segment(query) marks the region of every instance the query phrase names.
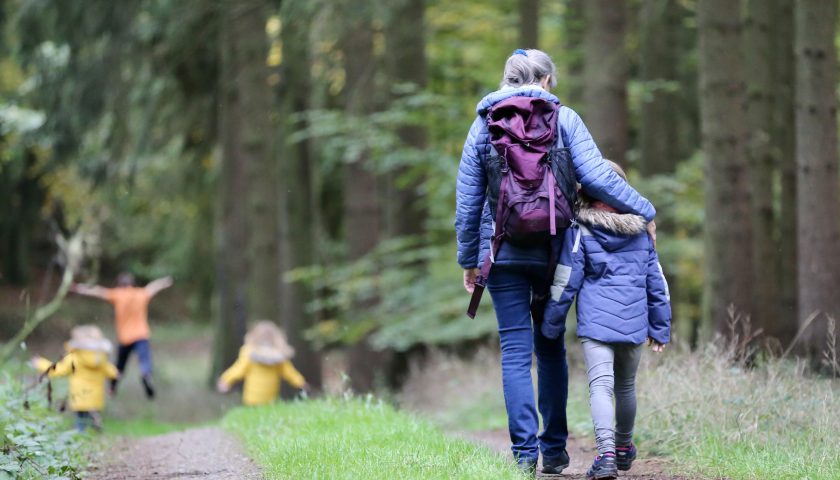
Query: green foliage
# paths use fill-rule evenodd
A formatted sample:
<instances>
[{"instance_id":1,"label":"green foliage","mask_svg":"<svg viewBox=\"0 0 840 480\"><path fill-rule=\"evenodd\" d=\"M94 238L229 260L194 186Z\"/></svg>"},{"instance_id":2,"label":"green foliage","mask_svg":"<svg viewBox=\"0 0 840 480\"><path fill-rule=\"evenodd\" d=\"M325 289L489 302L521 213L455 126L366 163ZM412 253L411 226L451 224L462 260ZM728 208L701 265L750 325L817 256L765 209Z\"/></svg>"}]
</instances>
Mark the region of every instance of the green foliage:
<instances>
[{"instance_id":1,"label":"green foliage","mask_svg":"<svg viewBox=\"0 0 840 480\"><path fill-rule=\"evenodd\" d=\"M523 478L512 463L484 448L463 440L448 437L431 425L371 397L364 399L330 399L285 403L256 407L244 407L233 410L223 419L223 426L240 436L252 456L263 468L267 478L392 479L446 479Z\"/></svg>"},{"instance_id":2,"label":"green foliage","mask_svg":"<svg viewBox=\"0 0 840 480\"><path fill-rule=\"evenodd\" d=\"M0 478L43 479L81 479L85 463L84 454L86 440L74 431L68 429L66 422L46 405L45 394L42 387L29 391L18 381L4 372L0 382L0 402L3 406L0 416L0 429L2 437L0 441Z\"/></svg>"}]
</instances>

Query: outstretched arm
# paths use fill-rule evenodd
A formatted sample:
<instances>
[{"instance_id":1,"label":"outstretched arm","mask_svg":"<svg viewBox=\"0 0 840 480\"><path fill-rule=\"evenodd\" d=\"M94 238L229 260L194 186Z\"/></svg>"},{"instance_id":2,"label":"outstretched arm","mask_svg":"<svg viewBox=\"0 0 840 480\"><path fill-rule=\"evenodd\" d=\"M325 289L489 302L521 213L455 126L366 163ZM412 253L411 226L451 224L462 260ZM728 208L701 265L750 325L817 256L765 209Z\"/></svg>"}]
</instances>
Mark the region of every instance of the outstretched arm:
<instances>
[{"instance_id":1,"label":"outstretched arm","mask_svg":"<svg viewBox=\"0 0 840 480\"><path fill-rule=\"evenodd\" d=\"M169 276L161 278L152 281L144 287L149 296L154 296L164 289L168 288L173 285L173 279Z\"/></svg>"},{"instance_id":2,"label":"outstretched arm","mask_svg":"<svg viewBox=\"0 0 840 480\"><path fill-rule=\"evenodd\" d=\"M96 285L90 286L92 285L78 284L73 283L69 288L69 291L80 295L94 298L98 298L104 300L108 300L109 289Z\"/></svg>"}]
</instances>

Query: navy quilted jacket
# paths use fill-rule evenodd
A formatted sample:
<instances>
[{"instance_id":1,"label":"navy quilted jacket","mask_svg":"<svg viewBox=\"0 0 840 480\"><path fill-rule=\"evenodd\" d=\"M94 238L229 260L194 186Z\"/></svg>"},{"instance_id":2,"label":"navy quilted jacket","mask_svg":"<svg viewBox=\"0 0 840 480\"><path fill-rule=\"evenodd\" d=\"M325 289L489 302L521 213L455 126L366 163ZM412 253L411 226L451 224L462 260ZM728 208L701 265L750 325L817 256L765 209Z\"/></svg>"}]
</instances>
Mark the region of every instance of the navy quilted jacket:
<instances>
[{"instance_id":1,"label":"navy quilted jacket","mask_svg":"<svg viewBox=\"0 0 840 480\"><path fill-rule=\"evenodd\" d=\"M491 152L490 136L486 124L486 116L489 109L498 102L515 95L538 97L560 104L556 96L537 86L526 86L517 88L503 88L484 97L477 106L477 118L473 123L466 140L460 163L456 189L456 227L458 251L458 263L465 269L478 267L489 252L489 240L493 232L491 215L486 204L487 178L484 167L484 160ZM565 106L560 106L558 113L558 124L564 145L570 149L577 179L587 194L608 204L620 211L639 215L648 220L653 219L656 213L652 204L621 179L603 159L589 132L576 112ZM521 249L504 242L496 260L496 264L525 263L547 264L548 252L542 249Z\"/></svg>"},{"instance_id":2,"label":"navy quilted jacket","mask_svg":"<svg viewBox=\"0 0 840 480\"><path fill-rule=\"evenodd\" d=\"M664 345L670 341L671 310L668 287L653 244L645 229L645 220L635 215L611 213L583 206L578 213L578 224L567 230L550 293L551 297L546 307L541 333L549 338L558 338L565 330L565 318L573 302L577 297L577 336L609 343L623 343L642 344L649 337Z\"/></svg>"}]
</instances>

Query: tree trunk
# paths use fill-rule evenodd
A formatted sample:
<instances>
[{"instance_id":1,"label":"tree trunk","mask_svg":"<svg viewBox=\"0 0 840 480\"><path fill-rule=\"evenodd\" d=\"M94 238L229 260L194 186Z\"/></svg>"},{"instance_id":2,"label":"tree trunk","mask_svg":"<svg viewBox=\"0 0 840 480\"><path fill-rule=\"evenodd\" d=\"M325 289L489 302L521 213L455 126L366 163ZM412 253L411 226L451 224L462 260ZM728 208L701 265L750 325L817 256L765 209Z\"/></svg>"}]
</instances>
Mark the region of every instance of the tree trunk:
<instances>
[{"instance_id":1,"label":"tree trunk","mask_svg":"<svg viewBox=\"0 0 840 480\"><path fill-rule=\"evenodd\" d=\"M259 15L252 5L232 0L222 2L220 109L220 126L222 158L220 189L221 213L219 233L218 282L220 309L215 338L213 362L213 373L214 377L235 360L245 333L248 316L247 303L248 268L246 251L248 244L247 199L248 186L247 175L253 156L248 152L245 124L250 113L245 108L246 90L251 87L242 71L247 71L253 59L249 57L247 39L252 36L255 28L261 37L264 26L255 27L255 16Z\"/></svg>"},{"instance_id":2,"label":"tree trunk","mask_svg":"<svg viewBox=\"0 0 840 480\"><path fill-rule=\"evenodd\" d=\"M640 30L640 75L645 93L642 98L640 129L640 170L644 176L673 172L679 157L678 127L680 110L674 107L679 103L679 96L673 85L678 82L677 59L678 49L677 32L679 19L676 0L644 0L639 14Z\"/></svg>"},{"instance_id":3,"label":"tree trunk","mask_svg":"<svg viewBox=\"0 0 840 480\"><path fill-rule=\"evenodd\" d=\"M386 47L389 53L386 62L387 74L390 85L412 84L420 90L425 89L427 82L427 65L425 51L424 16L425 0L396 0L390 4L391 11L385 33ZM427 215L418 189L424 180L415 175L410 182L406 182L405 177L412 173L410 168L401 168L396 171L389 182L393 191L388 197L393 200L388 202L388 232L390 236L421 235L425 230L425 222ZM397 134L403 146L421 151L427 146L427 135L425 129L419 126L412 125L399 128ZM392 91L391 100L397 100L403 95Z\"/></svg>"},{"instance_id":4,"label":"tree trunk","mask_svg":"<svg viewBox=\"0 0 840 480\"><path fill-rule=\"evenodd\" d=\"M585 25L584 0L565 0L565 6L563 20L563 32L564 36L562 61L565 66L566 73L563 78L558 78L567 88L566 92L561 92L561 101L565 96L565 102L584 116L586 105L583 105L583 86L584 56L582 47L585 34Z\"/></svg>"},{"instance_id":5,"label":"tree trunk","mask_svg":"<svg viewBox=\"0 0 840 480\"><path fill-rule=\"evenodd\" d=\"M779 277L776 259L776 229L774 215L774 175L776 164L774 157L774 123L773 116L774 82L778 81L773 77L772 58L775 53L772 42L775 34L771 28L773 13L767 6L766 0L748 0L745 27L746 65L748 87L747 102L749 133L747 148L751 194L752 251L754 272L753 292L754 308L752 319L754 327L762 328L768 337L779 338L779 314L778 291Z\"/></svg>"},{"instance_id":6,"label":"tree trunk","mask_svg":"<svg viewBox=\"0 0 840 480\"><path fill-rule=\"evenodd\" d=\"M795 131L794 99L795 80L794 41L794 21L793 0L774 0L772 5L773 11L773 51L772 60L774 85L773 102L773 135L777 144L776 155L781 187L781 200L778 215L779 255L778 267L779 277L779 313L776 318L777 322L767 333L781 339L784 345L792 339L797 329L798 305L798 284L797 211Z\"/></svg>"},{"instance_id":7,"label":"tree trunk","mask_svg":"<svg viewBox=\"0 0 840 480\"><path fill-rule=\"evenodd\" d=\"M741 50L741 24L739 3L728 0L700 0L697 4L698 17L702 146L705 159L705 269L704 308L705 318L717 327L718 332L727 333L727 307L733 304L741 313L752 313L752 258L743 251L751 245L750 204L748 170L745 141L746 137L745 91Z\"/></svg>"},{"instance_id":8,"label":"tree trunk","mask_svg":"<svg viewBox=\"0 0 840 480\"><path fill-rule=\"evenodd\" d=\"M584 102L586 106L586 122L604 156L623 165L628 145L628 115L627 98L628 62L624 44L626 16L626 3L609 0L586 0L585 5L586 27L584 39Z\"/></svg>"},{"instance_id":9,"label":"tree trunk","mask_svg":"<svg viewBox=\"0 0 840 480\"><path fill-rule=\"evenodd\" d=\"M835 35L837 16L837 2L820 0L797 0L795 13L796 91L796 141L798 209L799 279L799 316L800 326L811 313L819 311L840 319L840 296L837 291L840 280L840 198L838 194L838 164L836 104L837 66ZM817 354L825 347L826 330L824 316L820 321L812 324L804 338L810 353Z\"/></svg>"},{"instance_id":10,"label":"tree trunk","mask_svg":"<svg viewBox=\"0 0 840 480\"><path fill-rule=\"evenodd\" d=\"M283 188L286 198L286 209L284 213L284 244L288 253L285 257L287 268L294 269L309 266L314 263L316 236L314 168L310 141L303 140L294 144L288 141L288 136L295 131L306 128L305 120L296 123L293 119L310 108L311 84L309 27L311 23L311 14L308 7L298 2L284 2L281 12L283 49L282 82L280 87L282 130L284 134L282 172ZM317 318L305 308L313 299L313 287L299 282L284 284L282 312L283 325L296 352L295 365L312 387L320 389L322 382L322 368L320 355L314 351L304 336L305 330L315 325Z\"/></svg>"},{"instance_id":11,"label":"tree trunk","mask_svg":"<svg viewBox=\"0 0 840 480\"><path fill-rule=\"evenodd\" d=\"M372 85L374 69L372 14L370 4L361 0L346 0L342 5L346 8L342 13L347 25L342 44L346 81L345 85L346 97L345 111L352 117L371 113L374 108L374 89ZM349 260L357 260L373 250L378 245L381 229L381 208L379 202L379 181L367 164L369 160L367 152L363 152L346 167L344 174L344 229ZM372 350L365 338L350 348L348 355L348 370L352 388L359 393L373 390L379 369L381 354ZM361 322L365 316L365 310L375 305L375 299L363 304L357 304L352 312L353 320Z\"/></svg>"},{"instance_id":12,"label":"tree trunk","mask_svg":"<svg viewBox=\"0 0 840 480\"><path fill-rule=\"evenodd\" d=\"M250 293L249 311L251 320L266 319L275 322L279 321L280 308L280 265L279 204L281 203L277 160L272 143L274 132L270 116L274 100L274 93L267 80L270 73L265 61L269 46L265 28L269 13L268 0L245 0L237 3L239 17L234 20L242 27L236 41L240 42L237 56L238 67L237 72L238 103L243 113L241 119L242 151L248 158L248 218L249 240L248 249L239 253L250 255L249 285Z\"/></svg>"},{"instance_id":13,"label":"tree trunk","mask_svg":"<svg viewBox=\"0 0 840 480\"><path fill-rule=\"evenodd\" d=\"M519 0L519 18L520 22L519 43L518 48L526 49L531 48L535 49L539 48L538 44L539 34L539 0Z\"/></svg>"}]
</instances>

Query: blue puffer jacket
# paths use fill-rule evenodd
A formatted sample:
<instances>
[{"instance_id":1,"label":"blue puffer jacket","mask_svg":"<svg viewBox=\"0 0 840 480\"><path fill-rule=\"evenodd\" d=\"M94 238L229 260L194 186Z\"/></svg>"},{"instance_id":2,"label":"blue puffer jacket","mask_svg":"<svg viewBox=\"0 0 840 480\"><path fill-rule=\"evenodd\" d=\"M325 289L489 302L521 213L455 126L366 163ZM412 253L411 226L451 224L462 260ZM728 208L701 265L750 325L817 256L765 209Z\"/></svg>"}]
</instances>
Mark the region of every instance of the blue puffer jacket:
<instances>
[{"instance_id":1,"label":"blue puffer jacket","mask_svg":"<svg viewBox=\"0 0 840 480\"><path fill-rule=\"evenodd\" d=\"M465 269L478 267L489 252L489 240L493 232L491 215L486 204L487 178L484 167L484 160L491 152L490 136L486 124L486 116L490 108L498 102L515 95L543 98L559 104L557 97L537 86L526 86L517 88L505 88L485 96L477 106L477 117L470 130L464 147L458 173L456 192L456 226L458 251L458 263ZM651 203L639 194L614 172L604 161L589 132L578 115L568 107L560 106L558 113L558 124L564 145L570 149L577 179L587 194L623 211L640 215L650 221L656 213ZM495 264L528 263L547 264L548 251L540 249L520 249L507 243L503 243Z\"/></svg>"},{"instance_id":2,"label":"blue puffer jacket","mask_svg":"<svg viewBox=\"0 0 840 480\"><path fill-rule=\"evenodd\" d=\"M577 336L609 343L643 344L648 336L662 344L670 340L671 311L667 284L651 240L646 231L644 218L635 215L612 213L585 205L578 211L578 225L566 230L563 247L557 267L541 330L546 337L556 338L565 332L565 318L577 294Z\"/></svg>"}]
</instances>

